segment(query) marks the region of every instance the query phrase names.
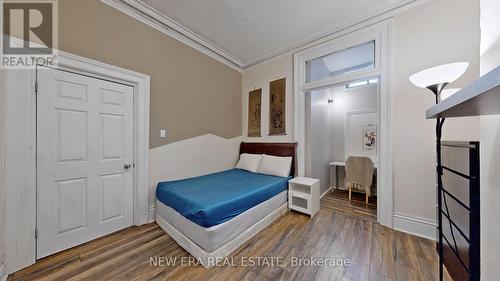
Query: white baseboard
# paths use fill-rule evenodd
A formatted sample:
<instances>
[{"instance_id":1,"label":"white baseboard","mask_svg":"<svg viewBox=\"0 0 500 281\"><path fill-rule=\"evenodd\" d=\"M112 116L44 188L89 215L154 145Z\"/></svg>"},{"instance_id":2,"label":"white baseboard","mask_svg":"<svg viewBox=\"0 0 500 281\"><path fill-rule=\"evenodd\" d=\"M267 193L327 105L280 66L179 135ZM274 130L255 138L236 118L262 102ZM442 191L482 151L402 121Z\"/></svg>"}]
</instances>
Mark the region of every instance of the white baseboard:
<instances>
[{"instance_id":1,"label":"white baseboard","mask_svg":"<svg viewBox=\"0 0 500 281\"><path fill-rule=\"evenodd\" d=\"M333 188L331 187L327 189L328 190L324 192L320 197L320 200L322 198L327 194L328 194L329 191L330 193Z\"/></svg>"},{"instance_id":2,"label":"white baseboard","mask_svg":"<svg viewBox=\"0 0 500 281\"><path fill-rule=\"evenodd\" d=\"M431 220L420 218L411 217L406 215L395 213L393 217L394 217L394 226L393 224L394 229L400 231L404 232L425 238L432 240L436 240L436 222Z\"/></svg>"}]
</instances>

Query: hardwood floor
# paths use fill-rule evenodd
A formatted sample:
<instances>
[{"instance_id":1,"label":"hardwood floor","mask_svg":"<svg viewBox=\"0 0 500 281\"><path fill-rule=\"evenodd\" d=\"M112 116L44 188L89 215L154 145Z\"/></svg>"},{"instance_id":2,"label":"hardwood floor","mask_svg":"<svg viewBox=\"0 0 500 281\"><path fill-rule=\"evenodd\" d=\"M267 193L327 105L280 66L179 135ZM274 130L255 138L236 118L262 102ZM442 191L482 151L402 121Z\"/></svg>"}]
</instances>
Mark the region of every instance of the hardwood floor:
<instances>
[{"instance_id":1,"label":"hardwood floor","mask_svg":"<svg viewBox=\"0 0 500 281\"><path fill-rule=\"evenodd\" d=\"M370 196L368 205L366 205L365 200L365 195L361 193L352 192L352 197L350 202L348 196L348 190L343 190L337 189L323 198L323 200L320 207L328 209L335 212L344 214L353 217L370 221L375 222L377 221L377 196Z\"/></svg>"},{"instance_id":2,"label":"hardwood floor","mask_svg":"<svg viewBox=\"0 0 500 281\"><path fill-rule=\"evenodd\" d=\"M343 280L347 281L412 280L437 280L437 258L432 241L389 229L379 225L366 216L360 216L355 212L339 211L334 205L339 199L330 194L322 200L321 209L313 219L295 212L285 214L237 250L227 261L232 261L233 265L219 266L206 270L200 265L180 266L186 265L190 255L179 246L154 223L138 227L133 227L40 260L35 264L10 276L7 280L204 280ZM315 259L334 259L351 262L349 266L341 267L325 265L307 266L304 261ZM247 266L252 258L256 262L258 257L262 257L260 266ZM304 259L301 265L295 267L291 263L293 257ZM169 266L165 264L168 258L176 260L176 266ZM151 264L151 257L165 257L157 260L159 265ZM274 256L274 266L269 266Z\"/></svg>"}]
</instances>

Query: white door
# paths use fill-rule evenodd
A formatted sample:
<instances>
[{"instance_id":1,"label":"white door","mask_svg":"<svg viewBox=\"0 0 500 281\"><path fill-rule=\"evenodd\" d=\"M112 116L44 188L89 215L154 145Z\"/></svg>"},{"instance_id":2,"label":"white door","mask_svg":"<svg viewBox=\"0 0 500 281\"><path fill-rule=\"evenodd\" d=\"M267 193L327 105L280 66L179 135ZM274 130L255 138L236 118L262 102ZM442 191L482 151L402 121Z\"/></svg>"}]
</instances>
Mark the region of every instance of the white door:
<instances>
[{"instance_id":1,"label":"white door","mask_svg":"<svg viewBox=\"0 0 500 281\"><path fill-rule=\"evenodd\" d=\"M41 258L129 226L133 224L133 166L133 139L133 87L68 72L43 68L38 71L37 120L37 258Z\"/></svg>"}]
</instances>

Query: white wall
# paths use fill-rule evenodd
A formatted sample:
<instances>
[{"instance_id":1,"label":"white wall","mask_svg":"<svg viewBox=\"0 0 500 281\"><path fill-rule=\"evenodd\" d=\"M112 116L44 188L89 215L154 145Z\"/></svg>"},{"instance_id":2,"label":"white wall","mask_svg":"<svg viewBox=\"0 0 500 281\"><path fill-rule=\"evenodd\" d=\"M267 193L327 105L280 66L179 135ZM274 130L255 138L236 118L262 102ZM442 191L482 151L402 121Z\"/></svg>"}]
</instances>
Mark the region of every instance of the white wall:
<instances>
[{"instance_id":1,"label":"white wall","mask_svg":"<svg viewBox=\"0 0 500 281\"><path fill-rule=\"evenodd\" d=\"M320 194L322 194L329 189L329 176L328 163L331 162L332 138L331 131L332 133L331 114L328 102L329 96L329 92L327 88L326 90L316 91L306 96L306 145L306 175L320 180Z\"/></svg>"},{"instance_id":2,"label":"white wall","mask_svg":"<svg viewBox=\"0 0 500 281\"><path fill-rule=\"evenodd\" d=\"M292 67L293 63L292 54L286 54L247 69L243 72L242 85L242 135L247 142L289 142L293 141L293 80ZM286 77L286 135L282 136L269 136L269 82ZM248 133L248 94L251 90L262 88L261 127L261 133L262 137L247 137Z\"/></svg>"},{"instance_id":3,"label":"white wall","mask_svg":"<svg viewBox=\"0 0 500 281\"><path fill-rule=\"evenodd\" d=\"M347 112L371 109L377 110L378 100L378 85L357 88L346 90L343 85L323 90L314 91L307 95L306 102L306 124L308 124L308 128L306 128L306 174L319 179L321 184L321 194L327 191L329 187L329 168L328 163L334 161L345 161L346 157L345 146L346 123L345 117ZM333 103L329 104L327 99L333 99ZM375 119L374 124L378 123Z\"/></svg>"},{"instance_id":4,"label":"white wall","mask_svg":"<svg viewBox=\"0 0 500 281\"><path fill-rule=\"evenodd\" d=\"M378 85L373 85L346 90L345 90L343 86L332 88L330 94L330 98L333 98L334 103L330 105L331 121L333 126L331 136L331 142L332 146L331 157L332 161L346 161L346 146L345 142L346 128L345 117L347 112L371 109L376 110L378 109ZM378 124L378 120L374 120L374 124Z\"/></svg>"},{"instance_id":5,"label":"white wall","mask_svg":"<svg viewBox=\"0 0 500 281\"><path fill-rule=\"evenodd\" d=\"M500 176L499 172L500 162L500 116L487 116L481 117L480 126L481 133L480 140L480 147L481 195L480 193L481 206L480 210L481 214L481 280L497 280L500 275L500 224L497 222L500 214L500 207L499 203L500 197ZM500 56L496 63L500 66Z\"/></svg>"},{"instance_id":6,"label":"white wall","mask_svg":"<svg viewBox=\"0 0 500 281\"><path fill-rule=\"evenodd\" d=\"M392 78L394 145L394 195L395 227L413 228L414 232L423 232L418 234L434 237L435 233L432 223L435 223L435 190L436 186L435 163L435 120L425 120L425 111L434 104L434 95L427 90L417 88L410 83L408 78L411 74L429 67L456 61L467 61L471 64L465 75L449 87L463 87L479 77L479 5L478 1L462 0L437 0L427 2L415 8L396 16L393 21L392 46ZM479 125L478 118L460 118L446 121L443 137L450 140L477 140L479 136Z\"/></svg>"},{"instance_id":7,"label":"white wall","mask_svg":"<svg viewBox=\"0 0 500 281\"><path fill-rule=\"evenodd\" d=\"M500 165L500 116L484 116L480 118L480 142L481 192L481 280L497 280L500 273L500 225L498 222L498 217L500 213L499 201L500 197L500 175L498 172ZM481 0L481 75L483 75L500 65L500 19L497 12L500 11L500 1L494 0Z\"/></svg>"}]
</instances>

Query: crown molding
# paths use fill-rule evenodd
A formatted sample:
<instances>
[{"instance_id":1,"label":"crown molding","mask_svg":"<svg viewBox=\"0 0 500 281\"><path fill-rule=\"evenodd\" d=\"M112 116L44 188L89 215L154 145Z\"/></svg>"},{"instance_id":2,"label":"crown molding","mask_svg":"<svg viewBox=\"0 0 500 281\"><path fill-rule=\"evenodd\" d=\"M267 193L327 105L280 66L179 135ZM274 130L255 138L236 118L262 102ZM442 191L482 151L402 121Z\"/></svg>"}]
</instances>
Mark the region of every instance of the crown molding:
<instances>
[{"instance_id":1,"label":"crown molding","mask_svg":"<svg viewBox=\"0 0 500 281\"><path fill-rule=\"evenodd\" d=\"M266 55L245 64L239 59L227 51L181 24L166 16L149 5L140 0L100 0L104 3L178 40L183 43L240 72L264 62L285 54L290 54L355 31L384 21L402 12L420 5L431 0L408 0L391 6L383 10L366 15L327 33L305 41L296 42L289 47L273 51Z\"/></svg>"},{"instance_id":2,"label":"crown molding","mask_svg":"<svg viewBox=\"0 0 500 281\"><path fill-rule=\"evenodd\" d=\"M240 72L243 70L243 65L241 61L231 54L208 40L193 32L189 29L162 14L148 5L138 0L100 0L104 3L134 18L179 41L224 64Z\"/></svg>"}]
</instances>

